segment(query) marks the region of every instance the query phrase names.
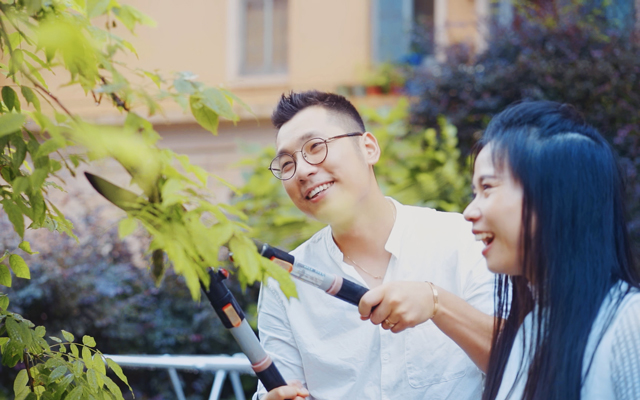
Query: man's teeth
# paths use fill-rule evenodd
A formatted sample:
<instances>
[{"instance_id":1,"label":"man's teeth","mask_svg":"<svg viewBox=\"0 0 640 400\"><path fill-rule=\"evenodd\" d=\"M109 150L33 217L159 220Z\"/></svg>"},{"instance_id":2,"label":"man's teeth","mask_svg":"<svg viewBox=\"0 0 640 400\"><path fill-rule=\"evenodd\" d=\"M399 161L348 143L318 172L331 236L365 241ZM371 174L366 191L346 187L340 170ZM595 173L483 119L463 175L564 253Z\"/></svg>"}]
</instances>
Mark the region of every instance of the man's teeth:
<instances>
[{"instance_id":1,"label":"man's teeth","mask_svg":"<svg viewBox=\"0 0 640 400\"><path fill-rule=\"evenodd\" d=\"M490 243L494 236L493 234L485 232L481 233L475 234L475 237L476 241L483 241L485 244L486 245Z\"/></svg>"},{"instance_id":2,"label":"man's teeth","mask_svg":"<svg viewBox=\"0 0 640 400\"><path fill-rule=\"evenodd\" d=\"M321 185L312 190L309 194L308 197L310 199L314 197L321 192L327 189L331 186L332 186L332 183L328 183Z\"/></svg>"}]
</instances>

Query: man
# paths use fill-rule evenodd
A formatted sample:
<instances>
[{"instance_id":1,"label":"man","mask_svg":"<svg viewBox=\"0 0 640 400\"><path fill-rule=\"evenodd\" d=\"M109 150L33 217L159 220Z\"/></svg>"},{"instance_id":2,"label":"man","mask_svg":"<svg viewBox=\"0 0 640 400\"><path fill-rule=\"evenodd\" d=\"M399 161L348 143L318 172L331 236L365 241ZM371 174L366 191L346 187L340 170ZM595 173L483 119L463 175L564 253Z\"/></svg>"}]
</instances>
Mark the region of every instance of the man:
<instances>
[{"instance_id":1,"label":"man","mask_svg":"<svg viewBox=\"0 0 640 400\"><path fill-rule=\"evenodd\" d=\"M361 299L360 310L309 285L296 282L299 298L288 301L273 280L261 290L258 325L261 341L287 381L296 380L300 383L272 390L267 396L261 384L254 399L296 399L306 397L319 400L362 399L479 399L481 395L482 371L487 367L493 327L493 278L482 259L480 243L475 241L469 224L458 214L437 212L431 209L405 206L383 195L377 184L373 169L380 156L380 148L374 135L366 131L360 115L344 97L333 94L310 91L283 95L271 119L278 130L276 142L277 154L270 167L275 176L280 179L294 204L306 214L329 225L291 253L299 260L318 269L343 276L373 289Z\"/></svg>"}]
</instances>

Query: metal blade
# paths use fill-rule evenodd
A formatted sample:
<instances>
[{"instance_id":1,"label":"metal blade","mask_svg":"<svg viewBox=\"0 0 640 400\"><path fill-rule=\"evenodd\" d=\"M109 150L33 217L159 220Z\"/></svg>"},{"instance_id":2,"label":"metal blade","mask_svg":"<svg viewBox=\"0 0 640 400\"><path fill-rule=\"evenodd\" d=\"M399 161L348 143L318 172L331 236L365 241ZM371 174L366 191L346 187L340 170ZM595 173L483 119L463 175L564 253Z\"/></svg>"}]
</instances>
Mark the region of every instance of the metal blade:
<instances>
[{"instance_id":1,"label":"metal blade","mask_svg":"<svg viewBox=\"0 0 640 400\"><path fill-rule=\"evenodd\" d=\"M115 185L110 182L91 173L85 172L85 175L95 190L109 201L118 207L126 211L131 211L139 209L144 201L144 198L130 191Z\"/></svg>"}]
</instances>

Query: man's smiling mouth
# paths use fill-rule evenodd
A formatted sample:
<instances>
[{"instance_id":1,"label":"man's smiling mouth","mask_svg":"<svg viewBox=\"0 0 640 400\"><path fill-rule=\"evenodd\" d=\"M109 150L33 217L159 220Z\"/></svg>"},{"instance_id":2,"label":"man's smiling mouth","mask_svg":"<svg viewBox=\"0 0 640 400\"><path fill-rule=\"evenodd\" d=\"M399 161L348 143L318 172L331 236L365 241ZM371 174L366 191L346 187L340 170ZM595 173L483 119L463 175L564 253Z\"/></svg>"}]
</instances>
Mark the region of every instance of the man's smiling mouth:
<instances>
[{"instance_id":1,"label":"man's smiling mouth","mask_svg":"<svg viewBox=\"0 0 640 400\"><path fill-rule=\"evenodd\" d=\"M309 193L305 198L309 200L312 199L322 192L326 190L334 184L334 182L329 182L323 184L316 187L312 190Z\"/></svg>"}]
</instances>

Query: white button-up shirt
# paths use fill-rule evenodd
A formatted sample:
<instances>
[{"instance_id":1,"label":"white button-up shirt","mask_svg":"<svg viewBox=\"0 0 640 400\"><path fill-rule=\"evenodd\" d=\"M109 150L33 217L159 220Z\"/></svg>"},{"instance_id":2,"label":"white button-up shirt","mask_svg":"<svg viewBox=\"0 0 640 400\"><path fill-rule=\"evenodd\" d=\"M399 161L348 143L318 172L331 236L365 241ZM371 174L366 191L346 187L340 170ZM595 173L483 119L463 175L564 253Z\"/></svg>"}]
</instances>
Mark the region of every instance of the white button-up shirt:
<instances>
[{"instance_id":1,"label":"white button-up shirt","mask_svg":"<svg viewBox=\"0 0 640 400\"><path fill-rule=\"evenodd\" d=\"M258 321L260 340L287 381L297 379L310 390L310 399L323 400L378 399L450 399L455 400L480 399L483 374L465 353L430 321L396 334L374 325L369 321L361 321L356 307L302 282L296 282L299 297L287 300L272 279L261 291ZM460 297L482 312L492 315L494 279L481 255L482 244L474 240L470 225L460 214L439 212L432 209L401 205L395 201L397 216L385 248L392 255L383 281L429 281ZM338 274L367 287L365 282L352 266L343 262L343 255L333 240L330 227L325 227L292 253L296 259L308 265L332 274ZM257 398L266 392L259 383Z\"/></svg>"}]
</instances>

